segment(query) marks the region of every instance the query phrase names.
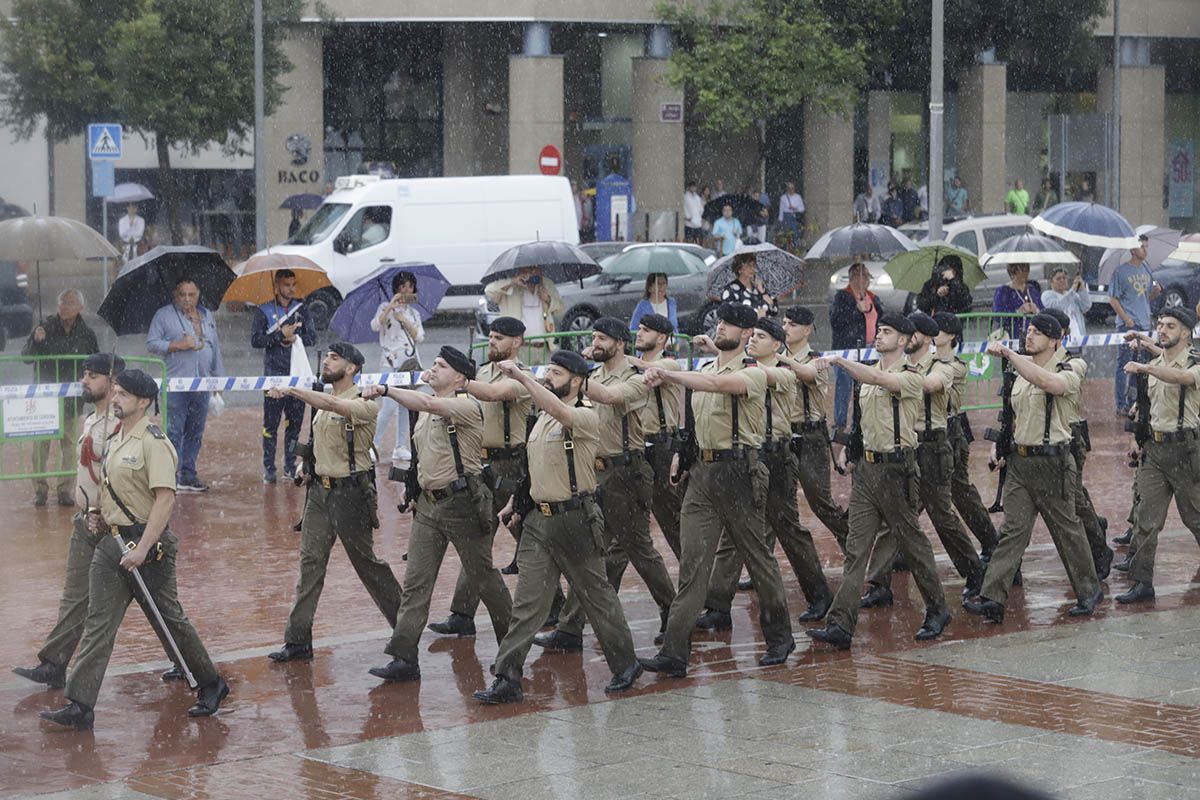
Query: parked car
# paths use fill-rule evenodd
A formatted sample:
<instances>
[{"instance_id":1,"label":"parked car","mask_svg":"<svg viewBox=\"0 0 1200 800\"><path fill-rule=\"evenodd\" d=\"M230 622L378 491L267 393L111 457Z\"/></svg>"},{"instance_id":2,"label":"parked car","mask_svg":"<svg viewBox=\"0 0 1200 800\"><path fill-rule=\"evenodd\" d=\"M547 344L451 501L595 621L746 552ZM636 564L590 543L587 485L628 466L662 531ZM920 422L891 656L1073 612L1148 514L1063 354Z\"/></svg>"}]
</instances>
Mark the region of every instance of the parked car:
<instances>
[{"instance_id":1,"label":"parked car","mask_svg":"<svg viewBox=\"0 0 1200 800\"><path fill-rule=\"evenodd\" d=\"M27 277L16 261L0 261L0 350L4 349L8 336L15 339L27 336L33 327L33 313L27 293Z\"/></svg>"},{"instance_id":2,"label":"parked car","mask_svg":"<svg viewBox=\"0 0 1200 800\"><path fill-rule=\"evenodd\" d=\"M1186 307L1194 310L1200 301L1200 265L1195 264L1176 259L1166 259L1158 269L1153 271L1154 280L1162 287L1162 291L1152 302L1152 310L1156 313L1164 307Z\"/></svg>"},{"instance_id":3,"label":"parked car","mask_svg":"<svg viewBox=\"0 0 1200 800\"><path fill-rule=\"evenodd\" d=\"M981 256L992 246L1004 239L1025 232L1031 217L1024 215L1012 215L1005 214L961 218L945 223L942 230L943 240L952 245ZM908 312L914 309L915 295L896 289L885 271L886 261L871 261L866 264L872 275L872 289L887 310ZM996 288L1008 282L1007 266L997 264L985 268L986 279L972 289L973 304L976 309L990 309ZM906 223L898 229L919 244L924 244L928 239L928 221ZM848 266L831 275L828 295L831 301L835 293L848 285ZM1031 277L1044 283L1043 265L1033 265Z\"/></svg>"},{"instance_id":4,"label":"parked car","mask_svg":"<svg viewBox=\"0 0 1200 800\"><path fill-rule=\"evenodd\" d=\"M596 319L607 315L628 321L644 292L644 279L602 273L579 282L557 284L566 310L557 322L558 331L578 331L590 329ZM684 249L700 257L705 267L683 276L672 276L669 280L669 295L676 299L680 333L692 335L715 330L717 320L715 314L719 299L707 292L708 269L718 259L713 251L696 245L683 243L643 243L625 244L613 252L612 243L593 243L581 247L604 266L619 254L636 248L649 247L668 247ZM478 328L481 333L498 314L498 308L482 297L477 315Z\"/></svg>"}]
</instances>

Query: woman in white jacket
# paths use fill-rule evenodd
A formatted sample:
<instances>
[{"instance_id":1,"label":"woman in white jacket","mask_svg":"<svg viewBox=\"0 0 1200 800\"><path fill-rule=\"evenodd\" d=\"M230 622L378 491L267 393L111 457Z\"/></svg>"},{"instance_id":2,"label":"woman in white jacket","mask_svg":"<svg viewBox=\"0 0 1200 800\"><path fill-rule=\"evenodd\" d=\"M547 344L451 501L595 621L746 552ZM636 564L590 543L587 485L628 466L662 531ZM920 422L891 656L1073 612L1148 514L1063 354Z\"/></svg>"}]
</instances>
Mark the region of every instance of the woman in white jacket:
<instances>
[{"instance_id":1,"label":"woman in white jacket","mask_svg":"<svg viewBox=\"0 0 1200 800\"><path fill-rule=\"evenodd\" d=\"M412 272L402 271L397 273L392 282L392 299L380 303L370 324L373 331L378 332L381 351L380 372L418 372L422 370L416 345L423 341L425 336L419 309L415 304L417 288L416 279ZM411 459L409 444L409 421L407 412L396 403L383 401L378 417L374 445L381 462L391 461L396 466L406 469ZM384 447L388 425L394 416L397 420L394 447L389 449Z\"/></svg>"},{"instance_id":2,"label":"woman in white jacket","mask_svg":"<svg viewBox=\"0 0 1200 800\"><path fill-rule=\"evenodd\" d=\"M1050 288L1042 293L1041 297L1044 308L1056 308L1067 314L1071 322L1070 336L1075 337L1082 337L1086 335L1085 313L1090 309L1091 301L1085 284L1081 275L1076 276L1068 289L1067 269L1056 267L1050 278Z\"/></svg>"}]
</instances>

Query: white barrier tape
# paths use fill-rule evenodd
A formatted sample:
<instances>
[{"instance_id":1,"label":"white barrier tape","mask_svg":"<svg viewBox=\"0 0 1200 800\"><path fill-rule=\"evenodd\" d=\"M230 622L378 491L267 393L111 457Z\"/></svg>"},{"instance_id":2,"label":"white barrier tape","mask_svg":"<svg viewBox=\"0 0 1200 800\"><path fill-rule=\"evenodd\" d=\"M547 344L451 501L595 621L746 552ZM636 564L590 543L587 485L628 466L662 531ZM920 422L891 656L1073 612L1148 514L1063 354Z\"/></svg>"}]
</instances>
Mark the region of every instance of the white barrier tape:
<instances>
[{"instance_id":1,"label":"white barrier tape","mask_svg":"<svg viewBox=\"0 0 1200 800\"><path fill-rule=\"evenodd\" d=\"M263 392L271 389L295 387L309 388L310 379L288 376L246 376L242 377L177 378L166 379L167 392ZM80 396L82 388L78 381L69 383L0 385L0 399ZM386 384L392 386L421 385L419 372L366 373L359 377L359 385ZM1066 340L1067 347L1110 347L1124 343L1124 333L1112 333L1070 338ZM855 350L824 351L822 355L836 355L853 360L869 360L877 357L873 347ZM968 354L985 352L989 341L980 341L961 344L958 352ZM708 357L693 359L693 368L712 360ZM1014 349L1020 344L1014 340L1005 340L1004 344ZM541 376L544 366L534 367L535 374ZM687 359L680 359L681 366L687 366Z\"/></svg>"}]
</instances>

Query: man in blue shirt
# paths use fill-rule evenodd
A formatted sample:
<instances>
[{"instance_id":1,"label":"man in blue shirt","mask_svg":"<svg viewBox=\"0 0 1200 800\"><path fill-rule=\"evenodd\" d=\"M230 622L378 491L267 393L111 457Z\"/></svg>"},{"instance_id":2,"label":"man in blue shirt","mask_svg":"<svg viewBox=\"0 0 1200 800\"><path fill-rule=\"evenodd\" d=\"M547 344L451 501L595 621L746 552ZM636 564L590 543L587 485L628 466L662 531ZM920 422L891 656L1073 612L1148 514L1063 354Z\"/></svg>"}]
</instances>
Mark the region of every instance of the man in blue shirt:
<instances>
[{"instance_id":1,"label":"man in blue shirt","mask_svg":"<svg viewBox=\"0 0 1200 800\"><path fill-rule=\"evenodd\" d=\"M1117 331L1148 331L1151 324L1150 301L1161 292L1161 287L1154 281L1151 273L1145 262L1147 237L1141 235L1139 246L1130 251L1130 259L1115 270L1109 289L1109 302L1117 315ZM1124 369L1126 364L1134 358L1133 350L1127 345L1119 345L1114 387L1115 407L1118 416L1127 416L1135 398L1131 390L1129 378Z\"/></svg>"},{"instance_id":2,"label":"man in blue shirt","mask_svg":"<svg viewBox=\"0 0 1200 800\"><path fill-rule=\"evenodd\" d=\"M737 241L742 235L742 226L739 220L734 217L732 206L727 204L722 207L722 217L715 222L712 229L712 236L716 241L718 252L723 256L731 255L736 251Z\"/></svg>"},{"instance_id":3,"label":"man in blue shirt","mask_svg":"<svg viewBox=\"0 0 1200 800\"><path fill-rule=\"evenodd\" d=\"M200 293L196 282L186 278L179 281L174 288L174 302L159 309L152 319L146 342L147 350L165 360L168 378L200 378L224 375L215 318L212 313L200 304ZM178 453L177 492L205 492L210 488L199 479L196 470L196 462L201 445L208 411L209 393L205 391L168 392L168 438Z\"/></svg>"},{"instance_id":4,"label":"man in blue shirt","mask_svg":"<svg viewBox=\"0 0 1200 800\"><path fill-rule=\"evenodd\" d=\"M251 335L251 347L265 350L263 375L291 375L291 348L298 339L307 347L316 344L316 331L307 308L302 302L295 300L296 278L294 271L284 269L274 273L274 298L256 309ZM284 473L287 480L295 477L295 449L303 422L305 403L296 397L286 396L277 399L264 395L262 440L264 472L263 477L264 483L275 484L277 479L276 463L277 431L282 417L284 421Z\"/></svg>"}]
</instances>

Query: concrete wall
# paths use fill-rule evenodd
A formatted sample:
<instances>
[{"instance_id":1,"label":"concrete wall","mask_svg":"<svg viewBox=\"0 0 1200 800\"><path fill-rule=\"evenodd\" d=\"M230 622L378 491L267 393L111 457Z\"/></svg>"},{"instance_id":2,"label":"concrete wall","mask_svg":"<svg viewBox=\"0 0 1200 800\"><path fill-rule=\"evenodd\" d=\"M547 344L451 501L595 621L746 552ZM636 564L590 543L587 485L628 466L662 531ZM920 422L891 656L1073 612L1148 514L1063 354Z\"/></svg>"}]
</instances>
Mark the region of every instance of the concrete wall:
<instances>
[{"instance_id":1,"label":"concrete wall","mask_svg":"<svg viewBox=\"0 0 1200 800\"><path fill-rule=\"evenodd\" d=\"M1041 178L1042 153L1046 146L1044 133L1046 109L1051 99L1049 95L1042 93L1011 93L1007 94L1006 109L1005 162L1006 184L1010 186L1016 178L1023 179L1032 199L1036 194Z\"/></svg>"},{"instance_id":2,"label":"concrete wall","mask_svg":"<svg viewBox=\"0 0 1200 800\"><path fill-rule=\"evenodd\" d=\"M564 114L563 97L563 56L530 57L510 56L509 61L508 92L508 174L539 174L538 154L545 145L555 145L561 152L564 146L563 127Z\"/></svg>"},{"instance_id":3,"label":"concrete wall","mask_svg":"<svg viewBox=\"0 0 1200 800\"><path fill-rule=\"evenodd\" d=\"M640 57L633 59L632 149L634 154L633 190L637 203L637 217L634 228L645 236L649 217L649 240L672 240L682 237L682 207L684 156L684 122L660 122L660 110L663 103L683 103L683 93L666 83L667 60Z\"/></svg>"},{"instance_id":4,"label":"concrete wall","mask_svg":"<svg viewBox=\"0 0 1200 800\"><path fill-rule=\"evenodd\" d=\"M960 175L968 188L974 213L1000 212L1004 208L1003 199L1007 190L1005 161L1006 117L1006 68L1003 64L975 65L960 83L958 95L958 135L957 150Z\"/></svg>"},{"instance_id":5,"label":"concrete wall","mask_svg":"<svg viewBox=\"0 0 1200 800\"><path fill-rule=\"evenodd\" d=\"M0 172L0 196L7 202L15 203L32 213L49 214L48 156L50 148L40 125L28 140L18 140L14 132L5 128L0 128L0 164L4 165Z\"/></svg>"},{"instance_id":6,"label":"concrete wall","mask_svg":"<svg viewBox=\"0 0 1200 800\"><path fill-rule=\"evenodd\" d=\"M1195 0L1125 0L1121 6L1121 35L1131 35L1173 38L1185 38L1200 37L1200 8ZM1096 33L1102 36L1111 36L1113 29L1110 0L1108 13L1098 22Z\"/></svg>"},{"instance_id":7,"label":"concrete wall","mask_svg":"<svg viewBox=\"0 0 1200 800\"><path fill-rule=\"evenodd\" d=\"M1122 67L1121 107L1120 192L1118 209L1133 225L1146 224L1165 225L1167 221L1163 195L1165 160L1165 68L1161 66ZM1112 69L1103 69L1099 76L1098 106L1110 109L1112 101Z\"/></svg>"},{"instance_id":8,"label":"concrete wall","mask_svg":"<svg viewBox=\"0 0 1200 800\"><path fill-rule=\"evenodd\" d=\"M445 176L468 176L506 173L508 168L508 39L479 26L447 25L443 38L443 171Z\"/></svg>"},{"instance_id":9,"label":"concrete wall","mask_svg":"<svg viewBox=\"0 0 1200 800\"><path fill-rule=\"evenodd\" d=\"M805 239L810 242L827 229L853 223L853 124L851 118L825 113L807 104L804 116L804 143L805 165L801 191L806 205L806 226Z\"/></svg>"}]
</instances>

